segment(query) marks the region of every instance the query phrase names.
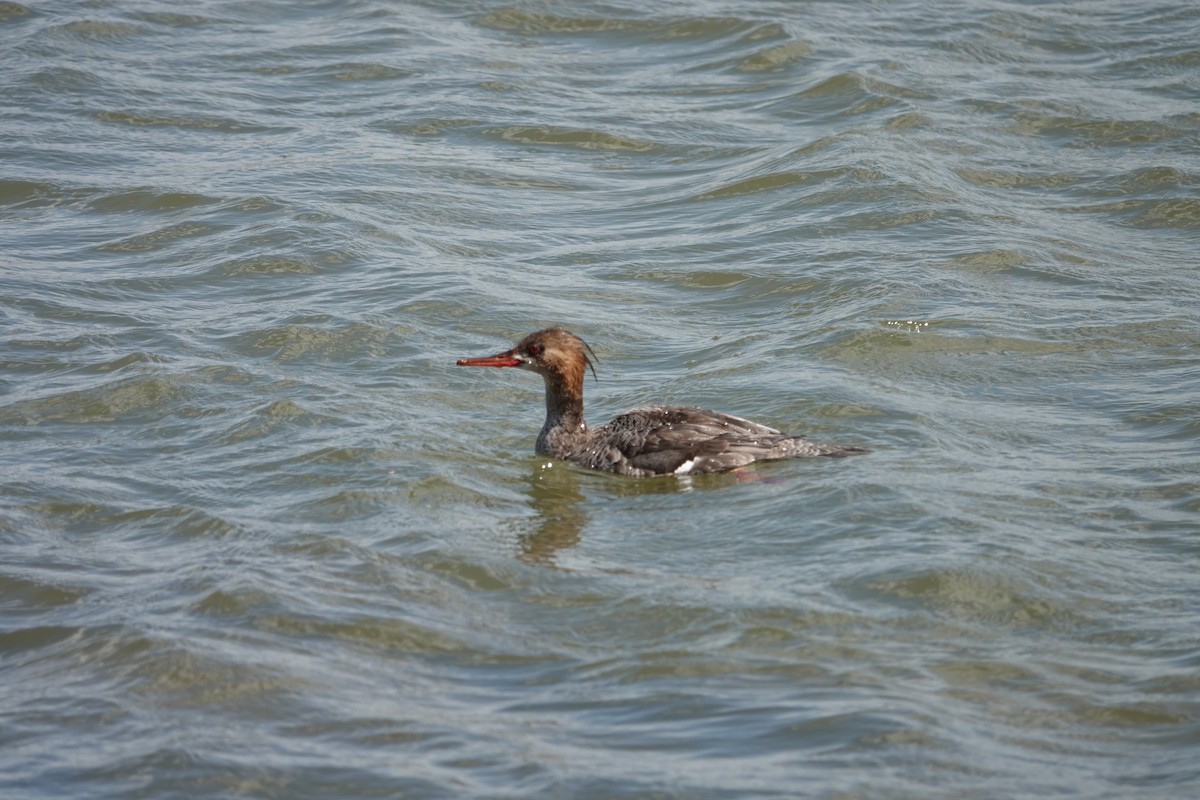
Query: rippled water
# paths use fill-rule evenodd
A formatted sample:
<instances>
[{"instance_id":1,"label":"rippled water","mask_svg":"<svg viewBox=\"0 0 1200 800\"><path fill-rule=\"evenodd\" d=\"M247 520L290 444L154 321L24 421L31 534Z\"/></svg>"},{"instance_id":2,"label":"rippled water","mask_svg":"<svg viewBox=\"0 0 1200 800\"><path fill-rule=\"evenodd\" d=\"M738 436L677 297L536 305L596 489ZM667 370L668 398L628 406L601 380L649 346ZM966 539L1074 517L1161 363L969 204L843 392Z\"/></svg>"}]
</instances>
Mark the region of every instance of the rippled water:
<instances>
[{"instance_id":1,"label":"rippled water","mask_svg":"<svg viewBox=\"0 0 1200 800\"><path fill-rule=\"evenodd\" d=\"M1162 2L584 3L95 1L0 4L0 747L0 795L16 798L189 797L1185 797L1200 792L1200 269L1200 5ZM454 358L497 352L528 331L558 322L584 336L600 355L600 381L587 385L593 422L647 400L712 406L824 440L871 446L866 458L772 463L738 475L639 481L582 473L531 455L542 412L541 383L525 373L455 369Z\"/></svg>"}]
</instances>

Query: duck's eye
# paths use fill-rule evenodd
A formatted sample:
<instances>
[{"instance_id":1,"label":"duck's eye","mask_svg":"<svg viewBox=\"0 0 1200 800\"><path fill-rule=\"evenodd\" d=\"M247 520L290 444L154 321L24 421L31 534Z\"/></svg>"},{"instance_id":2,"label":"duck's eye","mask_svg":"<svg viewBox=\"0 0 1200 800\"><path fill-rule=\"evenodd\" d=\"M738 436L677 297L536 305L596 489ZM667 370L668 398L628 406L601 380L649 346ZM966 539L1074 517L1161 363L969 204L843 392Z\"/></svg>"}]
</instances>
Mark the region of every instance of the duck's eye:
<instances>
[{"instance_id":1,"label":"duck's eye","mask_svg":"<svg viewBox=\"0 0 1200 800\"><path fill-rule=\"evenodd\" d=\"M526 354L532 357L536 357L541 355L544 349L540 344L530 344L526 349Z\"/></svg>"}]
</instances>

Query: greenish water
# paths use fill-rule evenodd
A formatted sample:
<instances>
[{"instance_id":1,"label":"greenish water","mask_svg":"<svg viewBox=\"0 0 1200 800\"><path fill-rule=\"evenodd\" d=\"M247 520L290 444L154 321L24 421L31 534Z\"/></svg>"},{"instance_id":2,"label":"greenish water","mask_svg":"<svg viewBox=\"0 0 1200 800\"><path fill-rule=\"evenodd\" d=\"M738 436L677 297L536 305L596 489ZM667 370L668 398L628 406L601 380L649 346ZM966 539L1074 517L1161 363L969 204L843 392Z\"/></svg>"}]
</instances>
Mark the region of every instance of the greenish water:
<instances>
[{"instance_id":1,"label":"greenish water","mask_svg":"<svg viewBox=\"0 0 1200 800\"><path fill-rule=\"evenodd\" d=\"M1200 8L1190 3L782 3L196 2L0 3L0 796L16 798L352 797L827 798L1188 797L1200 791L1200 270ZM593 423L645 401L710 406L815 438L871 447L866 458L771 463L741 474L639 481L583 473L531 455L542 412L541 382L525 373L455 369L455 358L490 353L549 323L569 326L599 353L599 380L586 386Z\"/></svg>"}]
</instances>

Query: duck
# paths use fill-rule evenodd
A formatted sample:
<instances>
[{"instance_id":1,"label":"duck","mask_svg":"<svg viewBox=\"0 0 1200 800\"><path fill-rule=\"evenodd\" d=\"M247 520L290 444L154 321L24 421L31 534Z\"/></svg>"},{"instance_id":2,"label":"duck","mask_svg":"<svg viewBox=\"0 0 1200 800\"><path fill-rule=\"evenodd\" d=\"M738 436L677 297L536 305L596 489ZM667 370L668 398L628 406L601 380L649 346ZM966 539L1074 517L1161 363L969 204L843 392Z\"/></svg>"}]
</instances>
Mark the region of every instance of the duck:
<instances>
[{"instance_id":1,"label":"duck","mask_svg":"<svg viewBox=\"0 0 1200 800\"><path fill-rule=\"evenodd\" d=\"M841 458L871 452L860 446L822 444L737 416L705 408L673 405L644 405L625 411L604 425L589 428L584 419L584 385L587 369L595 376L595 353L580 337L561 327L551 327L529 334L511 348L491 356L458 359L457 366L516 368L539 374L545 382L546 419L535 441L535 453L567 461L583 468L637 478L690 475L735 470L760 461L812 457Z\"/></svg>"}]
</instances>

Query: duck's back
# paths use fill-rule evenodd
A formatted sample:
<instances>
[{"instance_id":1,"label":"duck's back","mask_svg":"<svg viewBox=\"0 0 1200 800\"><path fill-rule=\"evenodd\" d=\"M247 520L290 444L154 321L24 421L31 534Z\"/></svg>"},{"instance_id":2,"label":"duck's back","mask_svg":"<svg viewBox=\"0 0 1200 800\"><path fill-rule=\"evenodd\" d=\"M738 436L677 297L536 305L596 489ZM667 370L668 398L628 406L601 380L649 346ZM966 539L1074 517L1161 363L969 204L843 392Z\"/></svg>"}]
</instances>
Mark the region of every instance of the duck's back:
<instances>
[{"instance_id":1,"label":"duck's back","mask_svg":"<svg viewBox=\"0 0 1200 800\"><path fill-rule=\"evenodd\" d=\"M724 471L762 460L818 456L846 456L868 452L861 448L818 444L745 419L713 410L679 406L649 406L625 412L606 425L591 430L588 442L565 456L585 467L639 477L673 474L689 474Z\"/></svg>"}]
</instances>

